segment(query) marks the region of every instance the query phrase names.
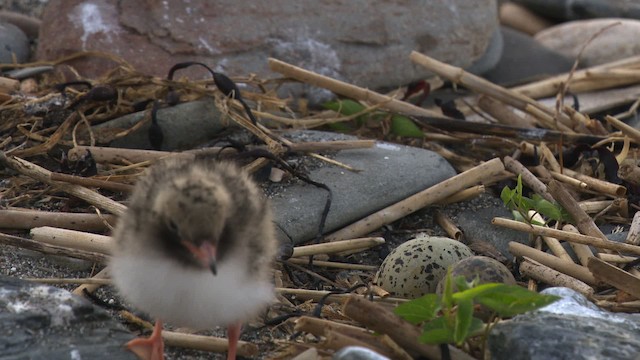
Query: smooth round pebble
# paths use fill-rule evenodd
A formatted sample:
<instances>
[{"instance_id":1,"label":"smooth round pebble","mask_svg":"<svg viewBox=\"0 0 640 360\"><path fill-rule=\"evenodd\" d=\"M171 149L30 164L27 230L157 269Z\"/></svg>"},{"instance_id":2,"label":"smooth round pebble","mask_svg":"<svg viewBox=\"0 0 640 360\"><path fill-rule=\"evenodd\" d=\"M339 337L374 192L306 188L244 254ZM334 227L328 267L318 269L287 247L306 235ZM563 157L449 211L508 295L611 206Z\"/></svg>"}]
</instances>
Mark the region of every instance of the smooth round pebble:
<instances>
[{"instance_id":1,"label":"smooth round pebble","mask_svg":"<svg viewBox=\"0 0 640 360\"><path fill-rule=\"evenodd\" d=\"M400 245L392 251L384 260L376 276L378 285L395 296L407 298L417 298L429 293L435 292L437 284L445 275L448 267L458 262L462 259L472 256L472 252L467 246L460 242L449 238L421 235Z\"/></svg>"},{"instance_id":2,"label":"smooth round pebble","mask_svg":"<svg viewBox=\"0 0 640 360\"><path fill-rule=\"evenodd\" d=\"M478 277L480 284L489 283L501 283L509 285L516 285L515 278L505 265L494 259L484 256L474 256L463 259L451 266L451 273L453 278L460 276L464 276L467 281L471 281ZM444 279L441 279L437 286L436 293L441 293L443 285Z\"/></svg>"},{"instance_id":3,"label":"smooth round pebble","mask_svg":"<svg viewBox=\"0 0 640 360\"><path fill-rule=\"evenodd\" d=\"M13 55L15 55L15 60L19 63L27 62L29 55L29 40L22 30L12 24L0 22L0 63L13 63Z\"/></svg>"}]
</instances>

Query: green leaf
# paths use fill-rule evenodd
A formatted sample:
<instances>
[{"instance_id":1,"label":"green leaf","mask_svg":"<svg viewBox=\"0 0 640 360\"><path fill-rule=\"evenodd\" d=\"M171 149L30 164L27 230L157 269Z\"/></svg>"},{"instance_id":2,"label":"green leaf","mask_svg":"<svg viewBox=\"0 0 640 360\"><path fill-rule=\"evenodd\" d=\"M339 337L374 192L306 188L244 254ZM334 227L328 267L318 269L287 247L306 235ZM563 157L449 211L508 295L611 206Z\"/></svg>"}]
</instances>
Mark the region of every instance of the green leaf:
<instances>
[{"instance_id":1,"label":"green leaf","mask_svg":"<svg viewBox=\"0 0 640 360\"><path fill-rule=\"evenodd\" d=\"M453 329L449 327L444 317L439 317L428 323L423 327L423 332L419 338L421 342L428 344L445 344L454 342L454 333Z\"/></svg>"},{"instance_id":2,"label":"green leaf","mask_svg":"<svg viewBox=\"0 0 640 360\"><path fill-rule=\"evenodd\" d=\"M511 208L513 199L515 192L516 191L511 189L507 186L505 186L502 190L501 194L500 196L505 206Z\"/></svg>"},{"instance_id":3,"label":"green leaf","mask_svg":"<svg viewBox=\"0 0 640 360\"><path fill-rule=\"evenodd\" d=\"M423 138L424 134L420 128L411 120L405 116L397 115L393 115L391 118L391 132L395 135L406 137Z\"/></svg>"},{"instance_id":4,"label":"green leaf","mask_svg":"<svg viewBox=\"0 0 640 360\"><path fill-rule=\"evenodd\" d=\"M544 295L530 291L522 287L513 285L498 284L492 290L476 296L476 301L484 305L497 313L502 317L510 317L546 306L561 298L551 295Z\"/></svg>"},{"instance_id":5,"label":"green leaf","mask_svg":"<svg viewBox=\"0 0 640 360\"><path fill-rule=\"evenodd\" d=\"M453 292L451 268L448 268L445 278L444 287L442 297L442 301L444 308L448 310L453 307ZM448 311L445 311L445 314L448 314Z\"/></svg>"},{"instance_id":6,"label":"green leaf","mask_svg":"<svg viewBox=\"0 0 640 360\"><path fill-rule=\"evenodd\" d=\"M469 329L471 325L473 317L473 301L469 299L469 300L458 301L455 320L454 341L458 346L462 345L466 339L469 333Z\"/></svg>"},{"instance_id":7,"label":"green leaf","mask_svg":"<svg viewBox=\"0 0 640 360\"><path fill-rule=\"evenodd\" d=\"M465 277L463 276L456 276L454 280L455 285L458 292L464 291L469 289L475 286L476 282L474 281L478 279L478 275L472 282L467 282Z\"/></svg>"},{"instance_id":8,"label":"green leaf","mask_svg":"<svg viewBox=\"0 0 640 360\"><path fill-rule=\"evenodd\" d=\"M484 333L486 324L481 320L477 318L473 317L469 329L468 337L476 336L481 335Z\"/></svg>"},{"instance_id":9,"label":"green leaf","mask_svg":"<svg viewBox=\"0 0 640 360\"><path fill-rule=\"evenodd\" d=\"M333 101L324 103L323 106L327 109L332 110L346 116L349 116L360 112L365 110L365 107L361 104L355 101L348 99Z\"/></svg>"},{"instance_id":10,"label":"green leaf","mask_svg":"<svg viewBox=\"0 0 640 360\"><path fill-rule=\"evenodd\" d=\"M395 308L394 312L407 321L413 324L417 324L425 321L429 321L433 319L441 308L441 304L440 297L435 294L428 294L421 297L399 305Z\"/></svg>"},{"instance_id":11,"label":"green leaf","mask_svg":"<svg viewBox=\"0 0 640 360\"><path fill-rule=\"evenodd\" d=\"M487 284L482 284L467 290L453 294L453 298L456 302L473 300L477 297L487 293L492 292L498 288L503 284L493 283L485 283Z\"/></svg>"}]
</instances>

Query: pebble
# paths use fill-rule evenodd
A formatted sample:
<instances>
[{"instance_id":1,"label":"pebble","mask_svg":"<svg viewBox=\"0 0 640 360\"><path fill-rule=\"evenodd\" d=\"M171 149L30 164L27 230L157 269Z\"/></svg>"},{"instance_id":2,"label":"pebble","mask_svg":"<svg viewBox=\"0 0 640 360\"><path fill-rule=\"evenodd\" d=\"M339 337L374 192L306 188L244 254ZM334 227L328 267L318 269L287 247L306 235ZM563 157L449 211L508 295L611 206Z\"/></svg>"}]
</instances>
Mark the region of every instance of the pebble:
<instances>
[{"instance_id":1,"label":"pebble","mask_svg":"<svg viewBox=\"0 0 640 360\"><path fill-rule=\"evenodd\" d=\"M29 59L29 40L22 30L12 24L4 22L0 22L0 63L14 63L12 62L23 63Z\"/></svg>"},{"instance_id":2,"label":"pebble","mask_svg":"<svg viewBox=\"0 0 640 360\"><path fill-rule=\"evenodd\" d=\"M636 55L640 55L640 20L613 18L605 19L576 20L551 27L536 34L534 38L541 45L570 59L576 59L580 54L580 64L584 67L590 67ZM588 43L581 55L579 51ZM598 33L597 37L591 38Z\"/></svg>"}]
</instances>

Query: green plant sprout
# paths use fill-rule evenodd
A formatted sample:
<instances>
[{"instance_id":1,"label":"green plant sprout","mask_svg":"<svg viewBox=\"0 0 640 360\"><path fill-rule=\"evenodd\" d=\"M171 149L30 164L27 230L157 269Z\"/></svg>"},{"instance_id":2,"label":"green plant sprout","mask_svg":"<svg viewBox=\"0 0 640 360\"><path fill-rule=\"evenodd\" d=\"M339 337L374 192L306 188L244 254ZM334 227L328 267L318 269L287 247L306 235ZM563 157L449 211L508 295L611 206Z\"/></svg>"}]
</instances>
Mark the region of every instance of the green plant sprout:
<instances>
[{"instance_id":1,"label":"green plant sprout","mask_svg":"<svg viewBox=\"0 0 640 360\"><path fill-rule=\"evenodd\" d=\"M564 221L570 220L570 216L565 209L558 205L554 204L543 198L537 194L533 194L531 199L523 195L522 175L518 174L516 186L513 190L507 186L504 187L500 196L503 202L512 212L516 220L532 224L541 225L545 225L534 220L528 214L531 209L542 215L549 220Z\"/></svg>"},{"instance_id":2,"label":"green plant sprout","mask_svg":"<svg viewBox=\"0 0 640 360\"><path fill-rule=\"evenodd\" d=\"M478 318L474 317L474 304L481 304L502 318L509 317L546 306L558 300L558 296L540 294L515 285L509 285L497 283L478 284L478 277L469 283L462 275L452 279L450 269L445 278L444 289L442 295L428 294L400 305L395 309L395 313L412 324L421 325L423 331L420 337L420 341L427 344L448 344L452 343L460 346L470 337L481 335L485 332L486 324ZM454 293L453 288L454 281L458 291Z\"/></svg>"},{"instance_id":3,"label":"green plant sprout","mask_svg":"<svg viewBox=\"0 0 640 360\"><path fill-rule=\"evenodd\" d=\"M390 118L390 132L395 135L405 137L409 137L420 138L424 137L424 133L412 120L405 116L378 111L368 113L364 110L368 109L358 102L348 99L334 101L328 102L322 105L327 109L332 110L342 115L347 116L364 113L355 119L355 124L360 127L368 120L381 121L386 118ZM341 132L347 132L351 130L347 124L343 123L333 123L328 125L334 130Z\"/></svg>"}]
</instances>

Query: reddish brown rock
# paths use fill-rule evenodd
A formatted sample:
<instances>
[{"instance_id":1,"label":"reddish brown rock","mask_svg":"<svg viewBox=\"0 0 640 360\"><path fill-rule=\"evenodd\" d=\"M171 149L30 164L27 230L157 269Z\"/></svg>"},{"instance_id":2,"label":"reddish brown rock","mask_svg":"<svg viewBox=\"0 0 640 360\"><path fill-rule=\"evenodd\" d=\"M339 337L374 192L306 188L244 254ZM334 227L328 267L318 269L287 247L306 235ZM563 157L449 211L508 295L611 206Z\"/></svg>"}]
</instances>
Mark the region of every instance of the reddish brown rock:
<instances>
[{"instance_id":1,"label":"reddish brown rock","mask_svg":"<svg viewBox=\"0 0 640 360\"><path fill-rule=\"evenodd\" d=\"M51 0L44 12L37 57L41 60L51 60L83 50L95 50L109 52L120 56L139 70L155 75L165 76L169 68L176 62L191 60L205 62L217 70L232 75L255 73L268 76L267 57L274 57L331 76L344 79L366 87L375 88L404 84L425 76L426 72L413 65L407 58L411 50L417 50L459 66L467 66L482 56L497 25L495 0L462 0L419 2L404 0L390 2L382 0L363 1L293 1L279 0L264 2L243 1L169 0L160 1L72 0ZM113 67L109 62L91 57L73 63L83 76L94 77Z\"/></svg>"}]
</instances>

